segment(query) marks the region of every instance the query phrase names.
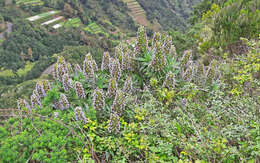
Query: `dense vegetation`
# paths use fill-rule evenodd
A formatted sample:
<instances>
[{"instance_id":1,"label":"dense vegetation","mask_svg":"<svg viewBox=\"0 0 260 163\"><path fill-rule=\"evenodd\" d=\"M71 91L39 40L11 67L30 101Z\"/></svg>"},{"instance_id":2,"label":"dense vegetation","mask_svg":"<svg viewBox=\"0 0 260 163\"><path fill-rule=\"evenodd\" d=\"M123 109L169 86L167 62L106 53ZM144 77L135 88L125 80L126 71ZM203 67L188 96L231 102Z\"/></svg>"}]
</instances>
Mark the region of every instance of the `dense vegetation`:
<instances>
[{"instance_id":1,"label":"dense vegetation","mask_svg":"<svg viewBox=\"0 0 260 163\"><path fill-rule=\"evenodd\" d=\"M91 40L86 43L75 30L67 29L56 35L50 34L44 30L34 30L33 34L28 35L33 37L39 35L62 44L58 50L52 52L57 54L53 55L47 51L60 46L44 49L49 56L44 58L44 54L34 66L38 69L41 58L52 64L52 75L43 75L40 79L27 81L16 86L3 87L0 91L0 102L7 106L17 97L18 116L11 118L0 127L0 162L7 162L182 162L246 162L255 163L260 162L260 32L260 14L258 0L204 0L194 8L190 18L192 26L184 33L172 29L162 33L157 32L153 33L141 26L138 30L136 38L123 41L112 50L113 44L109 38L90 36ZM94 10L91 5L100 7L108 3L101 1L96 2L88 1L49 1L43 0L45 6L52 4L57 9L63 5L74 14L78 14L76 8L81 8L82 13L85 5ZM153 3L162 10L162 4L171 1L144 1L139 3L144 7ZM34 28L33 24L26 23L22 28L13 26L15 30L26 32L28 28ZM31 50L26 47L24 56L38 57L42 51L34 55L29 55ZM26 64L25 68L17 70L17 75L22 75L31 64ZM124 9L124 4L116 0L109 5L120 6ZM69 37L71 44L63 44L62 39ZM20 61L25 64L31 61L30 57ZM148 7L147 12L156 10L152 7ZM98 43L94 40L103 40ZM47 41L49 47L53 46ZM10 101L6 99L11 95ZM162 17L165 12L160 12ZM100 15L95 18L100 20ZM15 31L10 38L15 36ZM11 51L24 46L19 46ZM187 4L193 4L186 0ZM39 44L46 40L42 39Z\"/></svg>"},{"instance_id":2,"label":"dense vegetation","mask_svg":"<svg viewBox=\"0 0 260 163\"><path fill-rule=\"evenodd\" d=\"M233 62L234 67L229 75L220 69L227 64L213 59L207 67L201 62L192 61L192 51L185 51L183 55L177 54L172 43L171 37L155 33L152 39L148 41L144 28L139 28L137 42L133 44L121 44L116 49L116 54L112 58L108 53L104 53L100 69L90 54L86 55L83 66L66 62L63 57L59 57L54 67L53 77L57 80L51 84L46 80L38 82L31 98L31 105L22 99L18 99L18 106L21 110L20 118L12 118L2 129L0 154L4 162L23 162L27 160L50 162L65 162L79 160L116 162L123 161L158 161L163 162L167 161L190 160L203 162L222 161L232 161L236 162L245 161L259 161L259 123L259 97L255 96L255 91L251 88L259 88L259 48L260 42L249 41L250 49L248 53L243 56L245 60ZM246 83L247 87L239 87ZM240 93L237 89L243 89ZM18 157L19 153L23 154Z\"/></svg>"},{"instance_id":3,"label":"dense vegetation","mask_svg":"<svg viewBox=\"0 0 260 163\"><path fill-rule=\"evenodd\" d=\"M41 76L42 72L54 63L55 59L52 55L63 52L65 46L74 46L83 45L88 47L85 53L89 51L93 52L94 56L97 60L97 62L101 62L102 50L108 51L112 52L114 47L118 44L118 40L125 39L134 36L137 29L137 23L128 15L129 11L125 2L120 0L106 1L99 1L93 0L79 1L57 0L53 1L47 0L17 0L13 1L5 0L0 2L0 32L7 29L7 22L12 24L13 28L0 39L0 69L0 95L1 99L0 108L16 107L15 99L24 92L28 92L24 89L18 95L15 90L21 85L25 85ZM26 18L44 13L50 10L57 10L59 14L48 16L33 22L28 21ZM59 16L63 17L59 23L65 26L59 30L55 30L51 27L56 23L45 26L41 24ZM174 26L165 23L166 20L178 20L176 19L170 19L169 15L166 17L162 14L160 21L163 16L165 21L159 22L163 28L168 29ZM155 3L145 8L149 19L150 9L159 4ZM168 14L172 8L159 8L157 11L162 13L167 10ZM173 28L180 29L183 27L176 24ZM5 99L11 94L11 101ZM189 9L193 3L188 3ZM149 37L152 33L151 29L149 30ZM178 7L177 13L182 12ZM185 18L188 18L186 13ZM155 18L150 18L151 21ZM151 26L148 28L154 28Z\"/></svg>"},{"instance_id":4,"label":"dense vegetation","mask_svg":"<svg viewBox=\"0 0 260 163\"><path fill-rule=\"evenodd\" d=\"M153 21L153 20L157 20L165 30L173 29L177 30L186 30L189 25L188 20L189 16L192 11L192 7L199 2L201 1L199 0L186 1L182 0L162 0L152 1L142 0L138 0L143 7L146 11L149 19Z\"/></svg>"}]
</instances>

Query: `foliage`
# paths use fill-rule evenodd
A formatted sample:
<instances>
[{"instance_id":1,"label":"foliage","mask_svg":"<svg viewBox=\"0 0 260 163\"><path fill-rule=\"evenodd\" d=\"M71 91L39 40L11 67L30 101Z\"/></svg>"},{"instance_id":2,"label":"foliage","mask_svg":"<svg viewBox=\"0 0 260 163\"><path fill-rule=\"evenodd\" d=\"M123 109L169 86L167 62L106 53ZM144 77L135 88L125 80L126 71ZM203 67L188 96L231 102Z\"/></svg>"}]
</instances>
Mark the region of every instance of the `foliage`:
<instances>
[{"instance_id":1,"label":"foliage","mask_svg":"<svg viewBox=\"0 0 260 163\"><path fill-rule=\"evenodd\" d=\"M148 19L152 21L157 20L162 27L166 30L173 29L182 31L186 30L189 25L188 21L187 20L192 10L192 7L197 4L200 0L187 1L177 0L164 0L156 1L138 0L138 1L145 10L147 13Z\"/></svg>"},{"instance_id":2,"label":"foliage","mask_svg":"<svg viewBox=\"0 0 260 163\"><path fill-rule=\"evenodd\" d=\"M152 39L146 37L145 29L140 28L136 44L121 43L115 50L115 55L105 54L102 65L102 71L97 67L91 55L87 53L82 67L72 64L74 69L70 70L70 64L60 55L54 67L53 77L57 80L50 84L46 80L38 82L32 96L35 100L39 100L37 105L33 105L32 109L24 108L20 110L20 117L12 118L0 128L0 157L2 162L42 161L47 162L101 162L186 162L190 161L197 162L258 162L260 158L259 130L260 126L259 101L246 90L239 96L233 96L231 92L234 83L243 84L247 82L251 84L259 83L258 71L259 47L259 41L250 41L251 48L243 61L235 63L234 76L230 77L220 66L223 61L213 60L207 65L192 59L192 51L188 50L181 56L176 55L175 49L171 42L171 37L157 32ZM253 77L243 81L237 77L245 75L249 74Z\"/></svg>"}]
</instances>

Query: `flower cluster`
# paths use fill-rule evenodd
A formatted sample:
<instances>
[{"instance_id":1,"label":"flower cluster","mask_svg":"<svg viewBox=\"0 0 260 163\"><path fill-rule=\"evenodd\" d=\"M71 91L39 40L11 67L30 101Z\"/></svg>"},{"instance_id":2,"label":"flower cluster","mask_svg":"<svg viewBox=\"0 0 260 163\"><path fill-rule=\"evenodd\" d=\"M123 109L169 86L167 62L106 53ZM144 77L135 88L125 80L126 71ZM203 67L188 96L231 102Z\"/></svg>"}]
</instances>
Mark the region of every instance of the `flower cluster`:
<instances>
[{"instance_id":1,"label":"flower cluster","mask_svg":"<svg viewBox=\"0 0 260 163\"><path fill-rule=\"evenodd\" d=\"M69 75L68 74L64 74L62 78L62 84L65 92L66 92L71 88L73 88L72 81L69 77Z\"/></svg>"},{"instance_id":2,"label":"flower cluster","mask_svg":"<svg viewBox=\"0 0 260 163\"><path fill-rule=\"evenodd\" d=\"M87 120L85 116L84 112L83 112L81 107L77 107L74 109L75 119L78 121L83 121L84 124L88 123L87 122Z\"/></svg>"},{"instance_id":3,"label":"flower cluster","mask_svg":"<svg viewBox=\"0 0 260 163\"><path fill-rule=\"evenodd\" d=\"M114 57L119 60L123 59L122 58L123 48L123 46L121 42L116 48L115 46L115 53Z\"/></svg>"},{"instance_id":4,"label":"flower cluster","mask_svg":"<svg viewBox=\"0 0 260 163\"><path fill-rule=\"evenodd\" d=\"M31 102L32 108L35 108L37 106L41 107L41 103L39 95L37 93L33 93L31 96Z\"/></svg>"},{"instance_id":5,"label":"flower cluster","mask_svg":"<svg viewBox=\"0 0 260 163\"><path fill-rule=\"evenodd\" d=\"M112 111L115 112L119 113L119 115L122 115L123 109L125 104L124 97L125 99L124 92L120 90L117 90L115 98L112 105Z\"/></svg>"},{"instance_id":6,"label":"flower cluster","mask_svg":"<svg viewBox=\"0 0 260 163\"><path fill-rule=\"evenodd\" d=\"M109 84L107 94L108 97L114 97L116 94L116 92L118 88L117 82L116 78L113 77L109 80Z\"/></svg>"},{"instance_id":7,"label":"flower cluster","mask_svg":"<svg viewBox=\"0 0 260 163\"><path fill-rule=\"evenodd\" d=\"M51 90L51 86L49 81L47 80L43 80L42 82L43 84L43 88L46 93Z\"/></svg>"},{"instance_id":8,"label":"flower cluster","mask_svg":"<svg viewBox=\"0 0 260 163\"><path fill-rule=\"evenodd\" d=\"M47 92L48 92L51 88L50 84L48 80L43 80L45 81L40 81L36 83L36 87L35 90L40 97L45 97Z\"/></svg>"},{"instance_id":9,"label":"flower cluster","mask_svg":"<svg viewBox=\"0 0 260 163\"><path fill-rule=\"evenodd\" d=\"M59 116L59 112L54 112L54 118L57 118Z\"/></svg>"},{"instance_id":10,"label":"flower cluster","mask_svg":"<svg viewBox=\"0 0 260 163\"><path fill-rule=\"evenodd\" d=\"M128 67L128 53L126 52L124 53L122 53L121 66L121 70L126 70Z\"/></svg>"},{"instance_id":11,"label":"flower cluster","mask_svg":"<svg viewBox=\"0 0 260 163\"><path fill-rule=\"evenodd\" d=\"M190 81L192 80L194 75L196 71L196 67L192 61L190 59L186 65L186 67L183 67L181 70L181 76L183 80Z\"/></svg>"},{"instance_id":12,"label":"flower cluster","mask_svg":"<svg viewBox=\"0 0 260 163\"><path fill-rule=\"evenodd\" d=\"M68 67L72 68L71 67L71 66L66 64L65 59L61 56L59 56L57 62L54 66L53 75L54 79L57 79L58 81L62 81L62 76L65 74L69 73Z\"/></svg>"},{"instance_id":13,"label":"flower cluster","mask_svg":"<svg viewBox=\"0 0 260 163\"><path fill-rule=\"evenodd\" d=\"M70 105L67 99L66 95L62 94L61 95L59 101L59 108L62 110L67 109L71 106Z\"/></svg>"},{"instance_id":14,"label":"flower cluster","mask_svg":"<svg viewBox=\"0 0 260 163\"><path fill-rule=\"evenodd\" d=\"M152 41L152 47L156 47L158 42L162 41L161 40L161 34L158 32L154 33L154 35Z\"/></svg>"},{"instance_id":15,"label":"flower cluster","mask_svg":"<svg viewBox=\"0 0 260 163\"><path fill-rule=\"evenodd\" d=\"M73 72L73 71L72 67L70 63L67 63L66 67L67 69L68 74L72 74Z\"/></svg>"},{"instance_id":16,"label":"flower cluster","mask_svg":"<svg viewBox=\"0 0 260 163\"><path fill-rule=\"evenodd\" d=\"M126 51L128 52L122 53L121 68L123 70L133 71L134 69L134 63L135 53L131 51Z\"/></svg>"},{"instance_id":17,"label":"flower cluster","mask_svg":"<svg viewBox=\"0 0 260 163\"><path fill-rule=\"evenodd\" d=\"M128 76L127 80L125 81L123 91L126 93L131 93L132 89L132 80L131 76Z\"/></svg>"},{"instance_id":18,"label":"flower cluster","mask_svg":"<svg viewBox=\"0 0 260 163\"><path fill-rule=\"evenodd\" d=\"M173 58L177 58L177 54L176 49L174 45L171 45L171 47L169 53Z\"/></svg>"},{"instance_id":19,"label":"flower cluster","mask_svg":"<svg viewBox=\"0 0 260 163\"><path fill-rule=\"evenodd\" d=\"M94 82L95 78L95 71L94 69L92 60L89 60L89 57L86 57L83 64L83 73L86 79L91 80L89 81Z\"/></svg>"},{"instance_id":20,"label":"flower cluster","mask_svg":"<svg viewBox=\"0 0 260 163\"><path fill-rule=\"evenodd\" d=\"M139 53L143 53L147 51L148 45L147 35L146 32L145 27L141 26L138 30L137 35L137 48Z\"/></svg>"},{"instance_id":21,"label":"flower cluster","mask_svg":"<svg viewBox=\"0 0 260 163\"><path fill-rule=\"evenodd\" d=\"M156 43L155 54L154 53L153 57L152 61L150 65L152 68L152 69L156 71L160 71L167 65L167 61L166 56L163 51L163 47L161 43L159 42Z\"/></svg>"},{"instance_id":22,"label":"flower cluster","mask_svg":"<svg viewBox=\"0 0 260 163\"><path fill-rule=\"evenodd\" d=\"M172 37L167 35L165 40L164 43L164 53L166 54L170 54L172 46Z\"/></svg>"},{"instance_id":23,"label":"flower cluster","mask_svg":"<svg viewBox=\"0 0 260 163\"><path fill-rule=\"evenodd\" d=\"M89 52L85 57L85 61L88 62L90 61L92 65L94 72L97 72L98 71L98 67L95 60L93 59L91 54Z\"/></svg>"},{"instance_id":24,"label":"flower cluster","mask_svg":"<svg viewBox=\"0 0 260 163\"><path fill-rule=\"evenodd\" d=\"M77 76L79 72L82 73L83 72L79 64L76 64L74 67L74 69Z\"/></svg>"},{"instance_id":25,"label":"flower cluster","mask_svg":"<svg viewBox=\"0 0 260 163\"><path fill-rule=\"evenodd\" d=\"M94 90L93 99L93 105L94 109L99 110L103 110L105 106L105 99L103 91L100 89L96 89Z\"/></svg>"},{"instance_id":26,"label":"flower cluster","mask_svg":"<svg viewBox=\"0 0 260 163\"><path fill-rule=\"evenodd\" d=\"M121 75L121 69L120 64L118 59L113 59L112 61L111 59L110 69L110 73L111 77L116 78L116 80L120 79Z\"/></svg>"},{"instance_id":27,"label":"flower cluster","mask_svg":"<svg viewBox=\"0 0 260 163\"><path fill-rule=\"evenodd\" d=\"M81 83L80 82L76 82L75 84L75 88L77 97L81 98L85 98L86 97L84 89Z\"/></svg>"},{"instance_id":28,"label":"flower cluster","mask_svg":"<svg viewBox=\"0 0 260 163\"><path fill-rule=\"evenodd\" d=\"M109 133L116 132L114 133L119 133L120 131L120 119L119 115L115 112L112 112L110 115L109 125L108 130Z\"/></svg>"},{"instance_id":29,"label":"flower cluster","mask_svg":"<svg viewBox=\"0 0 260 163\"><path fill-rule=\"evenodd\" d=\"M188 50L184 51L184 52L183 56L181 60L181 65L184 67L186 67L189 61L191 61L192 57L192 51L191 50Z\"/></svg>"},{"instance_id":30,"label":"flower cluster","mask_svg":"<svg viewBox=\"0 0 260 163\"><path fill-rule=\"evenodd\" d=\"M23 108L25 108L30 111L31 111L31 107L30 106L25 99L18 99L17 104L17 106L19 110Z\"/></svg>"},{"instance_id":31,"label":"flower cluster","mask_svg":"<svg viewBox=\"0 0 260 163\"><path fill-rule=\"evenodd\" d=\"M101 69L102 70L108 70L109 68L109 64L110 56L108 52L104 52L102 60Z\"/></svg>"},{"instance_id":32,"label":"flower cluster","mask_svg":"<svg viewBox=\"0 0 260 163\"><path fill-rule=\"evenodd\" d=\"M173 72L169 72L166 76L165 80L163 84L163 87L170 89L173 89L175 86L175 76Z\"/></svg>"}]
</instances>

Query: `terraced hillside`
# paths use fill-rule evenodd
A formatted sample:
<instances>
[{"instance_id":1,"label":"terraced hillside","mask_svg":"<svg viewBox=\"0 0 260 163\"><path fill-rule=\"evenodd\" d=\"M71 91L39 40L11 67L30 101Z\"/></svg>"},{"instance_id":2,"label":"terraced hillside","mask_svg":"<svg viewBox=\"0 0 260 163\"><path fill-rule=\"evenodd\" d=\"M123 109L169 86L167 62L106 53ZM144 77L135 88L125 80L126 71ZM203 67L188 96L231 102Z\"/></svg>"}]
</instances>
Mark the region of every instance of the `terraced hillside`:
<instances>
[{"instance_id":1,"label":"terraced hillside","mask_svg":"<svg viewBox=\"0 0 260 163\"><path fill-rule=\"evenodd\" d=\"M158 23L154 23L154 24L147 20L146 12L145 11L141 6L136 0L123 0L127 5L127 6L129 9L130 10L129 15L131 15L134 21L141 25L152 28L155 30L159 30L160 26Z\"/></svg>"},{"instance_id":2,"label":"terraced hillside","mask_svg":"<svg viewBox=\"0 0 260 163\"><path fill-rule=\"evenodd\" d=\"M24 5L27 6L40 6L44 4L44 2L40 0L17 0L16 3L18 6Z\"/></svg>"}]
</instances>

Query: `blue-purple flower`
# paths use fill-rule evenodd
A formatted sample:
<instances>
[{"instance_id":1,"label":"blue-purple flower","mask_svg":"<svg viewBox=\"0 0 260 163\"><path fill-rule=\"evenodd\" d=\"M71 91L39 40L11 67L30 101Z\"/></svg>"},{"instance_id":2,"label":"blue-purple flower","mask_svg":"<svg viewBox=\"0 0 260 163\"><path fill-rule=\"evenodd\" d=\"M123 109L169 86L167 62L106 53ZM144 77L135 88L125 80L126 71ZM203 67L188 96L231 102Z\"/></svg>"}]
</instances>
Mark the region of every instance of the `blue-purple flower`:
<instances>
[{"instance_id":1,"label":"blue-purple flower","mask_svg":"<svg viewBox=\"0 0 260 163\"><path fill-rule=\"evenodd\" d=\"M59 106L61 110L67 109L71 106L70 105L67 99L66 95L62 94L61 95L59 101Z\"/></svg>"},{"instance_id":2,"label":"blue-purple flower","mask_svg":"<svg viewBox=\"0 0 260 163\"><path fill-rule=\"evenodd\" d=\"M84 89L81 83L80 82L76 82L75 84L75 88L77 97L81 98L85 98L86 97Z\"/></svg>"},{"instance_id":3,"label":"blue-purple flower","mask_svg":"<svg viewBox=\"0 0 260 163\"><path fill-rule=\"evenodd\" d=\"M128 77L125 82L123 90L125 93L131 93L132 89L132 80L131 76L128 76Z\"/></svg>"},{"instance_id":4,"label":"blue-purple flower","mask_svg":"<svg viewBox=\"0 0 260 163\"><path fill-rule=\"evenodd\" d=\"M70 79L68 74L64 74L62 78L62 84L65 92L66 92L71 88L73 88L72 82L71 79Z\"/></svg>"},{"instance_id":5,"label":"blue-purple flower","mask_svg":"<svg viewBox=\"0 0 260 163\"><path fill-rule=\"evenodd\" d=\"M38 96L34 94L32 94L31 97L31 102L32 108L35 108L37 106L41 107L41 104L39 96Z\"/></svg>"},{"instance_id":6,"label":"blue-purple flower","mask_svg":"<svg viewBox=\"0 0 260 163\"><path fill-rule=\"evenodd\" d=\"M117 82L116 78L112 77L109 81L109 85L107 93L108 98L109 97L114 97L116 94L117 88L118 90Z\"/></svg>"},{"instance_id":7,"label":"blue-purple flower","mask_svg":"<svg viewBox=\"0 0 260 163\"><path fill-rule=\"evenodd\" d=\"M125 99L124 92L120 90L117 90L115 98L112 105L112 111L115 112L116 112L121 115L123 111L123 109L125 105Z\"/></svg>"},{"instance_id":8,"label":"blue-purple flower","mask_svg":"<svg viewBox=\"0 0 260 163\"><path fill-rule=\"evenodd\" d=\"M84 112L83 112L81 107L77 107L74 109L75 119L78 121L83 121L84 124L88 123L87 122L87 120L85 116Z\"/></svg>"},{"instance_id":9,"label":"blue-purple flower","mask_svg":"<svg viewBox=\"0 0 260 163\"><path fill-rule=\"evenodd\" d=\"M110 133L114 132L115 133L119 133L120 131L120 119L119 115L115 112L112 112L110 115L110 117L108 131Z\"/></svg>"},{"instance_id":10,"label":"blue-purple flower","mask_svg":"<svg viewBox=\"0 0 260 163\"><path fill-rule=\"evenodd\" d=\"M103 110L105 106L105 99L104 94L102 90L103 89L95 89L93 95L93 105L94 109L99 110Z\"/></svg>"},{"instance_id":11,"label":"blue-purple flower","mask_svg":"<svg viewBox=\"0 0 260 163\"><path fill-rule=\"evenodd\" d=\"M104 53L101 66L101 70L108 70L109 68L109 63L110 57L109 52L104 52Z\"/></svg>"}]
</instances>

